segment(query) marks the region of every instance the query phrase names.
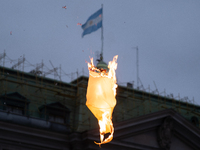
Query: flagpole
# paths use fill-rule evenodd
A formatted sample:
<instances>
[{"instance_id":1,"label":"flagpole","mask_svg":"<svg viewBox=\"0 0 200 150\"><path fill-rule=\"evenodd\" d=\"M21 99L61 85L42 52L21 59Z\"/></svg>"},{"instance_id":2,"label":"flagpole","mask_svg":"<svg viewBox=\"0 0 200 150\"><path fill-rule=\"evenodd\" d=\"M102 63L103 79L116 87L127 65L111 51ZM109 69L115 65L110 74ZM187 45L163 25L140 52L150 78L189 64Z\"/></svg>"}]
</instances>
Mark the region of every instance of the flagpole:
<instances>
[{"instance_id":1,"label":"flagpole","mask_svg":"<svg viewBox=\"0 0 200 150\"><path fill-rule=\"evenodd\" d=\"M101 48L100 60L103 60L103 38L104 40L103 33L103 4L101 4L102 10L102 14L101 18L102 16L102 21L101 34L102 47Z\"/></svg>"}]
</instances>

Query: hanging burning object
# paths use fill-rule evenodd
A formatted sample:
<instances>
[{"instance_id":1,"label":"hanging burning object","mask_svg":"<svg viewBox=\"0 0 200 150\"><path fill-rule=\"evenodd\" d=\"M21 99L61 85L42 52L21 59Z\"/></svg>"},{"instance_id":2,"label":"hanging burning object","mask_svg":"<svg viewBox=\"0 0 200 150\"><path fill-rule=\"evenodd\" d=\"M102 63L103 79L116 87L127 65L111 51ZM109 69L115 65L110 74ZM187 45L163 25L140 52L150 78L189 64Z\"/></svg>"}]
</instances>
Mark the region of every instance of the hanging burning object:
<instances>
[{"instance_id":1,"label":"hanging burning object","mask_svg":"<svg viewBox=\"0 0 200 150\"><path fill-rule=\"evenodd\" d=\"M91 63L88 63L89 74L89 78L86 97L87 98L86 105L98 120L99 125L100 129L100 143L94 142L99 145L104 144L110 142L113 138L114 129L112 121L112 116L113 110L116 104L116 97L115 99L116 94L116 90L117 86L116 81L115 70L117 69L117 65L116 60L117 62L118 55L117 55L113 57L113 61L110 61L108 66L109 72L105 69L99 68L99 69L94 66L93 62L93 58L91 58ZM104 140L104 136L107 132L111 134L105 139Z\"/></svg>"}]
</instances>

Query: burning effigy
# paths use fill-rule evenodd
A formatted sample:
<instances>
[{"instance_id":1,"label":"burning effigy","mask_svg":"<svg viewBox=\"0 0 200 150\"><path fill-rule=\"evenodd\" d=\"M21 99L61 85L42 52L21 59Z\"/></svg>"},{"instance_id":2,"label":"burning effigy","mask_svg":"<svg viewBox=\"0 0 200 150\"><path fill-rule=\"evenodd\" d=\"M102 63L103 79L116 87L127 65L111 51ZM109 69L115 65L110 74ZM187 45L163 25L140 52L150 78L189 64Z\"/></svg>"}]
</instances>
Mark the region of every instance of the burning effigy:
<instances>
[{"instance_id":1,"label":"burning effigy","mask_svg":"<svg viewBox=\"0 0 200 150\"><path fill-rule=\"evenodd\" d=\"M113 138L114 129L112 121L112 116L113 110L116 104L116 90L117 86L116 81L116 77L115 70L117 69L117 65L116 60L117 62L118 55L115 55L112 62L111 60L108 65L108 70L100 68L95 67L93 63L93 58L91 58L91 63L88 63L89 77L89 78L86 97L87 99L86 104L87 106L97 119L99 124L100 130L100 143L94 142L99 145L104 144L110 142ZM107 132L111 134L105 139L104 140L104 136Z\"/></svg>"}]
</instances>

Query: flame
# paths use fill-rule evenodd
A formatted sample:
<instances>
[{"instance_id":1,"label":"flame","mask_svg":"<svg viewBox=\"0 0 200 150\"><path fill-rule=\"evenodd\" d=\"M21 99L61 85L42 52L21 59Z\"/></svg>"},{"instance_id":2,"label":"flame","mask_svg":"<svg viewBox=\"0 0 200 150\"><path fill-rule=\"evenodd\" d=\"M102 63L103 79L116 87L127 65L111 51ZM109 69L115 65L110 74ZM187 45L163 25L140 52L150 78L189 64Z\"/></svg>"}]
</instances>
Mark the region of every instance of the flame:
<instances>
[{"instance_id":1,"label":"flame","mask_svg":"<svg viewBox=\"0 0 200 150\"><path fill-rule=\"evenodd\" d=\"M115 70L117 69L117 65L116 60L117 62L118 55L116 55L115 57L114 55L113 61L110 61L108 67L110 69L108 75L110 78L113 78L114 85L113 89L114 93L114 96L116 96L116 90L117 86L116 81L116 75Z\"/></svg>"},{"instance_id":2,"label":"flame","mask_svg":"<svg viewBox=\"0 0 200 150\"><path fill-rule=\"evenodd\" d=\"M99 69L95 67L93 62L93 58L90 58L91 62L92 63L88 63L88 68L90 75L91 76L95 78L108 78L111 84L111 88L113 88L109 90L112 92L108 94L111 94L115 102L114 101L114 105L111 109L103 108L102 106L98 106L100 107L97 113L99 112L103 112L101 117L99 114L94 114L94 112L92 111L96 118L97 117L100 129L100 143L94 142L98 145L101 146L101 144L104 144L109 142L113 139L114 129L112 121L112 112L116 103L116 98L115 100L117 84L116 83L116 77L115 70L117 69L117 65L116 60L117 62L118 55L117 55L113 57L113 61L110 61L108 65L109 70L108 73L106 69ZM101 88L98 88L97 92L96 90L96 95L102 95L106 93L103 93ZM110 134L104 141L104 134L107 134L105 133L110 133ZM100 101L102 100L100 99L97 100L100 102L96 102L100 105L101 105ZM87 101L86 104L88 107L89 105L89 104L87 105ZM89 95L88 92L87 94ZM97 84L96 86L98 86Z\"/></svg>"},{"instance_id":3,"label":"flame","mask_svg":"<svg viewBox=\"0 0 200 150\"><path fill-rule=\"evenodd\" d=\"M102 114L102 118L103 119L99 120L100 132L100 137L101 143L98 143L96 142L94 143L100 146L102 144L104 144L109 142L113 139L114 129L113 124L111 120L111 118L109 118L109 112L105 112ZM110 125L111 130L111 134L104 140L104 135L106 132L106 125Z\"/></svg>"}]
</instances>

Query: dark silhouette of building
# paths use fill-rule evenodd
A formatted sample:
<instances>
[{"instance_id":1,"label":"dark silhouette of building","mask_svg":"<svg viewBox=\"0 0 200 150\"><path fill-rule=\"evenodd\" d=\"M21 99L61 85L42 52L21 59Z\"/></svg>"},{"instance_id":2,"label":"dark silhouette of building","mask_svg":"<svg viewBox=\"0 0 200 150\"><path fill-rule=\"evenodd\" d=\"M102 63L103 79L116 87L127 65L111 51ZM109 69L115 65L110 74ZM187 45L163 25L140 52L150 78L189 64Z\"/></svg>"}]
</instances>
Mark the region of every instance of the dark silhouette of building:
<instances>
[{"instance_id":1,"label":"dark silhouette of building","mask_svg":"<svg viewBox=\"0 0 200 150\"><path fill-rule=\"evenodd\" d=\"M114 137L111 142L101 146L101 148L93 142L95 141L99 142L99 129L97 120L85 105L88 77L82 76L68 84L64 82L8 68L0 67L0 150L94 150L98 149L107 150L120 150L124 149L129 150L200 150L200 131L199 127L200 111L200 107L196 105L169 97L151 93L143 90L134 89L130 83L125 86L118 86L117 91L117 104L113 113L113 122L115 130Z\"/></svg>"}]
</instances>

